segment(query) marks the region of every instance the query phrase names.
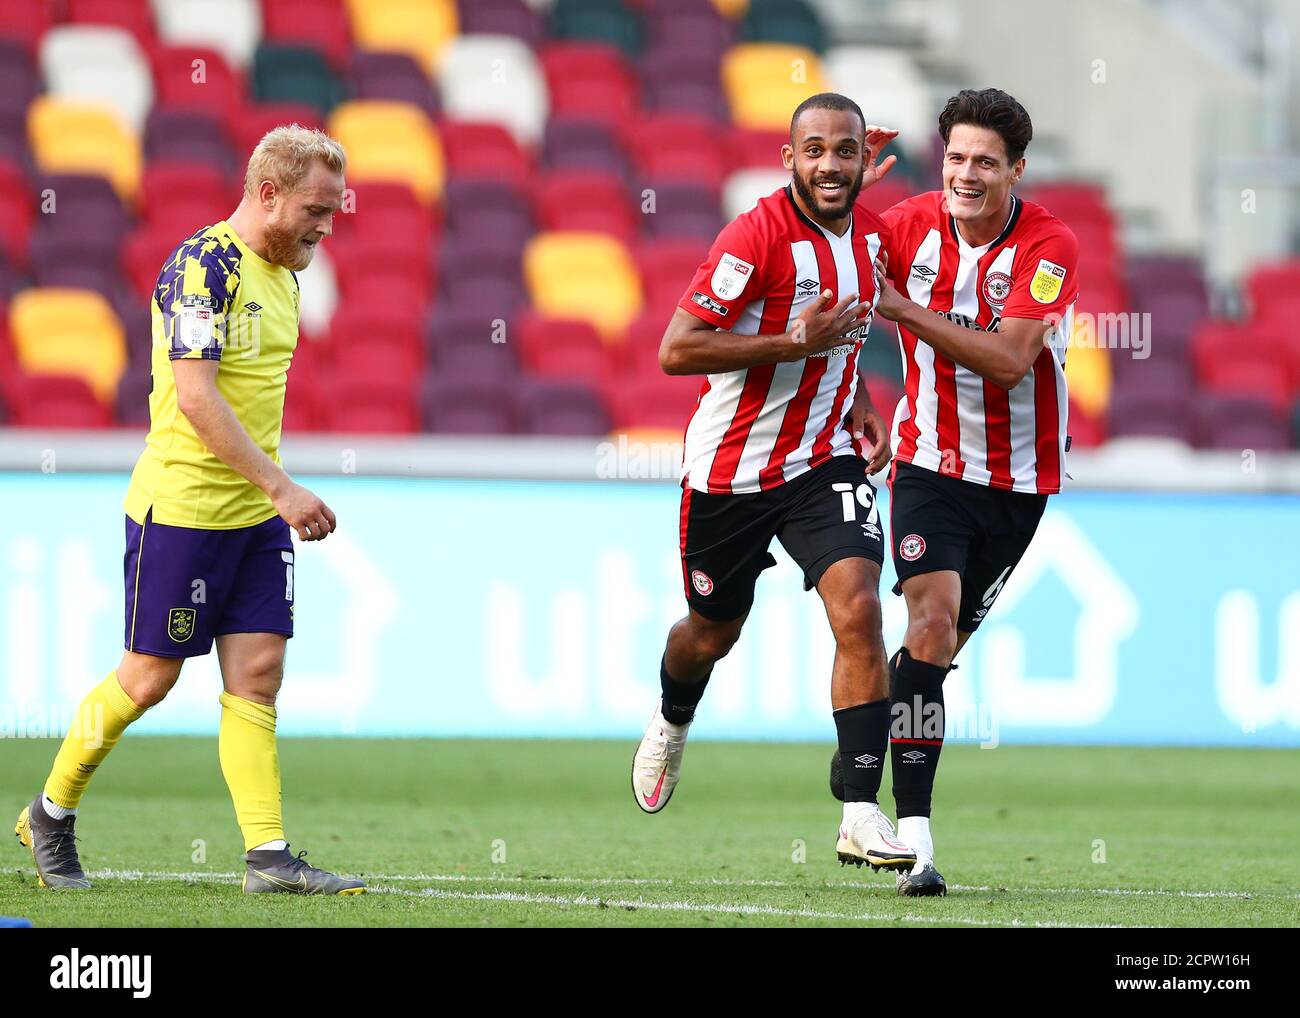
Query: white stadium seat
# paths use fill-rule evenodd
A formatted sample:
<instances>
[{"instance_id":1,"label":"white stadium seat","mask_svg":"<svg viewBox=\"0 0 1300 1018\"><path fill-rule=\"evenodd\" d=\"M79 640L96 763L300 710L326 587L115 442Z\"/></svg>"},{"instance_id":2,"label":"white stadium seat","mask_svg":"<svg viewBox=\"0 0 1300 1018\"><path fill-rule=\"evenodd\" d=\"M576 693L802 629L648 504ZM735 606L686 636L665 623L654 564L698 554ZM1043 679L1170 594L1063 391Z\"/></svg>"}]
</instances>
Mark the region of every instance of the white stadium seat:
<instances>
[{"instance_id":1,"label":"white stadium seat","mask_svg":"<svg viewBox=\"0 0 1300 1018\"><path fill-rule=\"evenodd\" d=\"M321 336L326 334L339 300L335 269L325 246L318 250L307 268L297 273L301 292L300 307L300 321L303 328L312 335Z\"/></svg>"},{"instance_id":2,"label":"white stadium seat","mask_svg":"<svg viewBox=\"0 0 1300 1018\"><path fill-rule=\"evenodd\" d=\"M95 103L111 107L136 135L141 133L154 96L152 73L147 59L134 36L127 30L115 27L77 24L55 26L45 33L40 42L39 62L49 93L56 97L82 103Z\"/></svg>"},{"instance_id":3,"label":"white stadium seat","mask_svg":"<svg viewBox=\"0 0 1300 1018\"><path fill-rule=\"evenodd\" d=\"M860 104L867 122L898 129L900 133L897 143L916 158L929 159L932 140L936 133L938 109L933 107L923 76L908 54L880 47L842 46L828 49L822 66L832 88Z\"/></svg>"},{"instance_id":4,"label":"white stadium seat","mask_svg":"<svg viewBox=\"0 0 1300 1018\"><path fill-rule=\"evenodd\" d=\"M728 221L753 208L761 198L790 182L791 176L790 171L783 169L752 168L731 174L724 182L722 195L723 217Z\"/></svg>"},{"instance_id":5,"label":"white stadium seat","mask_svg":"<svg viewBox=\"0 0 1300 1018\"><path fill-rule=\"evenodd\" d=\"M235 68L248 68L261 37L261 15L258 0L152 0L160 40L166 44L204 46L219 51Z\"/></svg>"},{"instance_id":6,"label":"white stadium seat","mask_svg":"<svg viewBox=\"0 0 1300 1018\"><path fill-rule=\"evenodd\" d=\"M508 129L521 144L534 145L542 138L549 109L549 98L544 76L532 49L519 39L510 36L486 34L469 34L455 38L444 52L438 75L444 111L452 119L496 123Z\"/></svg>"}]
</instances>

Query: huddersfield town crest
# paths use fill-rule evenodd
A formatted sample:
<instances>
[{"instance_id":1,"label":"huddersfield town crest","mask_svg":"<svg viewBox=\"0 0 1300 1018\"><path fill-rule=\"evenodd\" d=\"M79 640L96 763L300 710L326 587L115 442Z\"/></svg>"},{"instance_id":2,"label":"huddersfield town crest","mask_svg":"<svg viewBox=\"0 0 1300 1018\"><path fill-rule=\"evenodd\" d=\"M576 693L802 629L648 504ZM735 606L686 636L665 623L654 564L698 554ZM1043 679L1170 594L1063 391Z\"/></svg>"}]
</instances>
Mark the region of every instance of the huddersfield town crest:
<instances>
[{"instance_id":1,"label":"huddersfield town crest","mask_svg":"<svg viewBox=\"0 0 1300 1018\"><path fill-rule=\"evenodd\" d=\"M173 608L169 610L168 623L168 635L174 642L181 643L185 642L192 636L195 626L197 610L193 608Z\"/></svg>"}]
</instances>

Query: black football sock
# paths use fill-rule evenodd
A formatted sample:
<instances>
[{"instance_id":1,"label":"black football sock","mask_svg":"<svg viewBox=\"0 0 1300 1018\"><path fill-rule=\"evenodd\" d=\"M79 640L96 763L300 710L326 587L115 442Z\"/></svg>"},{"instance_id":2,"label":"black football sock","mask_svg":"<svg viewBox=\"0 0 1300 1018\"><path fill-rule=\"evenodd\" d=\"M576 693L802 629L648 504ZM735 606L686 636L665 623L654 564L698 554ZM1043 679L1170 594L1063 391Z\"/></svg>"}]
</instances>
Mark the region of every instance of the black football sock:
<instances>
[{"instance_id":1,"label":"black football sock","mask_svg":"<svg viewBox=\"0 0 1300 1018\"><path fill-rule=\"evenodd\" d=\"M905 646L891 659L890 670L891 707L890 744L893 787L898 817L918 816L929 817L934 780L943 743L944 725L944 704L942 683L950 668L914 659Z\"/></svg>"},{"instance_id":2,"label":"black football sock","mask_svg":"<svg viewBox=\"0 0 1300 1018\"><path fill-rule=\"evenodd\" d=\"M877 802L883 774L884 761L889 735L889 699L882 699L833 711L837 731L844 783L844 802Z\"/></svg>"},{"instance_id":3,"label":"black football sock","mask_svg":"<svg viewBox=\"0 0 1300 1018\"><path fill-rule=\"evenodd\" d=\"M673 679L666 670L665 660L661 660L660 674L662 693L661 713L666 721L679 725L687 724L693 720L696 708L706 688L712 669L699 682L692 684L681 683Z\"/></svg>"}]
</instances>

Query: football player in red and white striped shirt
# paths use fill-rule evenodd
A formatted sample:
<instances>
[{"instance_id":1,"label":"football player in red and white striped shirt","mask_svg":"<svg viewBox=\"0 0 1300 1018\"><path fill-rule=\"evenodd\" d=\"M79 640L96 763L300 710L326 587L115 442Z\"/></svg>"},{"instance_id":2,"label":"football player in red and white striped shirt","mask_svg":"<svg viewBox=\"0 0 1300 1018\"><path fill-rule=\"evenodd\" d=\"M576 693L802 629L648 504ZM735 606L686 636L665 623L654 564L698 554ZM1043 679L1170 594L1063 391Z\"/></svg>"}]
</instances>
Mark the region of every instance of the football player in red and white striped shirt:
<instances>
[{"instance_id":1,"label":"football player in red and white striped shirt","mask_svg":"<svg viewBox=\"0 0 1300 1018\"><path fill-rule=\"evenodd\" d=\"M902 647L890 662L894 720L890 749L900 835L920 856L912 872L898 877L900 894L944 894L944 881L935 869L929 820L934 777L943 741L942 684L955 656L984 618L1033 537L1049 495L1060 491L1066 447L1067 394L1063 367L1077 292L1078 243L1070 229L1046 210L1012 193L1025 167L1024 152L1033 134L1029 115L1014 98L997 89L966 90L949 100L938 121L944 144L943 189L900 202L883 215L889 227L877 313L899 324L907 393L898 406L893 428L894 464L890 480L892 550L910 621Z\"/></svg>"},{"instance_id":2,"label":"football player in red and white striped shirt","mask_svg":"<svg viewBox=\"0 0 1300 1018\"><path fill-rule=\"evenodd\" d=\"M887 173L895 158L875 163L888 133L867 126L856 103L828 92L806 100L794 113L783 159L793 179L723 229L681 300L661 345L661 366L670 374L705 374L699 401L686 429L681 514L681 550L688 615L671 628L661 668L662 698L634 759L632 782L636 802L647 813L662 810L676 786L687 730L714 665L735 643L752 604L757 577L776 561L767 550L775 535L804 571L805 589L817 588L838 644L830 687L840 745L850 779L838 846L841 862L909 870L917 857L897 836L876 802L887 744L889 699L877 588L884 541L869 477L889 460L887 432L857 376L857 353L869 327L876 298L874 259L885 248L885 224L855 200L861 188ZM872 446L864 459L862 438Z\"/></svg>"}]
</instances>

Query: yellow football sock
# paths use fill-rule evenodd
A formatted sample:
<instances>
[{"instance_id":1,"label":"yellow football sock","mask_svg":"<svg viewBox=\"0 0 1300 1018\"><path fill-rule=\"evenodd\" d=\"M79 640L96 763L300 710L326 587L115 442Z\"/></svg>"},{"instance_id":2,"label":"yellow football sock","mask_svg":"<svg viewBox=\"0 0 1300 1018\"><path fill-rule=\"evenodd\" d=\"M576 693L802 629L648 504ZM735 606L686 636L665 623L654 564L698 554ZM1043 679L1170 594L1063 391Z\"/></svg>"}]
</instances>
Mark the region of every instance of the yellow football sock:
<instances>
[{"instance_id":1,"label":"yellow football sock","mask_svg":"<svg viewBox=\"0 0 1300 1018\"><path fill-rule=\"evenodd\" d=\"M265 842L284 839L281 814L281 785L275 737L276 711L274 707L260 704L223 692L219 698L223 706L219 734L219 754L221 769L232 796L238 822L245 840L245 852Z\"/></svg>"},{"instance_id":2,"label":"yellow football sock","mask_svg":"<svg viewBox=\"0 0 1300 1018\"><path fill-rule=\"evenodd\" d=\"M113 671L83 699L58 752L45 786L45 794L58 805L71 809L78 807L92 775L115 745L128 726L144 714L145 710L134 703L118 681L117 672Z\"/></svg>"}]
</instances>

